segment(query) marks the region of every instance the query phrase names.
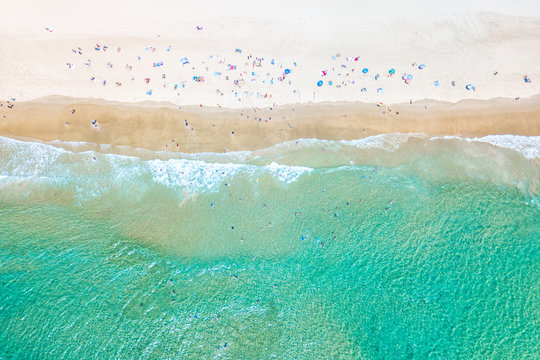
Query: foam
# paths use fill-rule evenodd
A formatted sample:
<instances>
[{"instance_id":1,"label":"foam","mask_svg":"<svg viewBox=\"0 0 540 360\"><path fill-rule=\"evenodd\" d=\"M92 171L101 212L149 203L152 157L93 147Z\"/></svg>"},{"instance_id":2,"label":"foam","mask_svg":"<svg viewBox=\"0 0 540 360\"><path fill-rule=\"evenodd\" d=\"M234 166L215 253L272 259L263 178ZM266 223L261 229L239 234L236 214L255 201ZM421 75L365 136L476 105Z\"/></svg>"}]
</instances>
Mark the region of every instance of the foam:
<instances>
[{"instance_id":1,"label":"foam","mask_svg":"<svg viewBox=\"0 0 540 360\"><path fill-rule=\"evenodd\" d=\"M302 174L309 173L314 170L311 168L299 166L288 166L282 165L272 162L272 163L264 167L266 170L271 172L273 176L280 180L280 181L284 182L288 184L297 181Z\"/></svg>"},{"instance_id":2,"label":"foam","mask_svg":"<svg viewBox=\"0 0 540 360\"><path fill-rule=\"evenodd\" d=\"M252 151L239 151L224 153L205 152L201 153L175 153L163 151L154 152L149 150L144 150L144 156L158 156L166 158L180 157L185 159L200 160L207 162L240 163L246 163L258 158L258 154L270 152L284 153L314 147L337 151L346 146L350 146L365 149L375 148L390 151L395 151L412 139L427 139L431 141L442 140L452 140L488 143L494 146L514 150L529 159L540 158L540 136L500 135L490 135L478 138L466 138L453 135L429 138L425 133L391 133L376 135L354 140L327 140L311 138L306 138L280 143L264 149ZM76 151L77 148L90 147L99 148L103 151L110 150L111 145L98 145L93 143L79 142L71 142L55 140L48 143L57 147L59 146L63 149ZM7 138L0 138L13 142L20 141ZM129 152L129 147L125 147L126 152ZM32 142L21 142L27 144Z\"/></svg>"},{"instance_id":3,"label":"foam","mask_svg":"<svg viewBox=\"0 0 540 360\"><path fill-rule=\"evenodd\" d=\"M360 139L348 141L340 141L342 144L349 145L364 149L367 148L378 148L387 150L394 151L400 148L400 146L408 142L412 138L427 138L427 135L418 133L391 133L387 134L381 134L368 137Z\"/></svg>"},{"instance_id":4,"label":"foam","mask_svg":"<svg viewBox=\"0 0 540 360\"><path fill-rule=\"evenodd\" d=\"M479 137L471 138L465 138L458 136L454 136L434 137L429 140L434 141L442 139L445 140L453 140L466 141L470 143L476 142L487 143L496 147L514 150L523 156L528 159L535 159L540 158L540 136L527 136L504 134L506 135L490 135L478 138Z\"/></svg>"},{"instance_id":5,"label":"foam","mask_svg":"<svg viewBox=\"0 0 540 360\"><path fill-rule=\"evenodd\" d=\"M42 143L17 140L0 137L0 190L9 191L10 184L19 183L57 188L67 188L72 190L75 198L82 200L99 197L109 193L117 193L121 196L129 188L147 189L158 183L183 195L194 195L205 192L217 192L225 182L231 182L240 176L247 179L252 183L261 176L270 175L278 182L288 184L296 182L304 175L312 173L314 169L300 164L292 165L283 165L276 160L301 149L306 150L323 147L336 153L346 149L380 149L391 152L395 151L414 138L426 141L456 141L470 143L486 143L502 148L514 150L528 159L540 159L540 136L532 137L512 135L494 135L477 138L463 138L455 136L428 138L422 134L397 134L378 135L351 141L336 141L312 139L302 139L276 145L267 149L254 151L245 151L223 154L204 153L200 154L166 154L147 151L144 156L145 160L140 157L107 153L91 150L80 152ZM342 152L347 156L356 156L350 152ZM178 155L182 158L166 158ZM334 169L330 166L323 171ZM166 159L156 159L157 155Z\"/></svg>"},{"instance_id":6,"label":"foam","mask_svg":"<svg viewBox=\"0 0 540 360\"><path fill-rule=\"evenodd\" d=\"M540 158L540 136L530 136L508 135L489 135L479 138L465 139L470 142L484 142L498 147L511 149L518 152L528 159L535 159Z\"/></svg>"},{"instance_id":7,"label":"foam","mask_svg":"<svg viewBox=\"0 0 540 360\"><path fill-rule=\"evenodd\" d=\"M239 172L244 165L228 163L230 164L207 163L200 160L171 159L169 160L151 160L147 162L154 182L161 184L170 188L180 189L191 194L206 191L217 191L219 187L227 178L231 178Z\"/></svg>"},{"instance_id":8,"label":"foam","mask_svg":"<svg viewBox=\"0 0 540 360\"><path fill-rule=\"evenodd\" d=\"M57 185L72 185L78 192L94 198L116 186L120 187L128 182L145 181L145 176L150 175L153 182L190 194L217 190L226 179L231 179L241 173L249 177L259 176L266 171L280 181L288 184L297 181L302 174L313 170L305 167L282 165L274 162L267 166L263 166L241 163L220 163L200 160L196 159L197 154L191 154L189 159L156 159L144 161L135 156L102 153L94 151L75 152L49 144L30 142L0 137L0 151L5 154L0 161L0 181L5 181L7 177L16 177L31 179L38 177L50 178ZM233 160L240 161L249 157L252 152L237 152L230 155L223 153L219 160ZM53 142L57 145L74 145L72 143ZM207 153L203 157L212 158L211 154Z\"/></svg>"},{"instance_id":9,"label":"foam","mask_svg":"<svg viewBox=\"0 0 540 360\"><path fill-rule=\"evenodd\" d=\"M151 160L147 162L149 168L152 174L152 178L154 182L191 194L203 192L213 192L218 191L220 186L224 183L226 179L232 179L240 174L253 178L267 172L283 183L289 184L298 180L302 174L311 172L314 169L298 166L288 166L279 164L274 162L263 167L254 165L229 163L224 164L220 163L210 163L199 160L177 159L172 159L168 160Z\"/></svg>"},{"instance_id":10,"label":"foam","mask_svg":"<svg viewBox=\"0 0 540 360\"><path fill-rule=\"evenodd\" d=\"M359 139L351 140L328 140L312 138L302 138L295 140L289 141L274 145L268 148L255 151L254 153L279 152L295 151L297 150L315 147L320 148L324 148L327 150L341 150L344 146L365 149L376 148L391 151L395 151L408 142L412 138L426 139L428 135L421 133L390 133L388 134L380 134Z\"/></svg>"},{"instance_id":11,"label":"foam","mask_svg":"<svg viewBox=\"0 0 540 360\"><path fill-rule=\"evenodd\" d=\"M0 170L3 175L5 171L9 171L9 175L26 176L37 176L47 172L48 168L63 154L67 151L58 147L44 145L40 143L23 141L2 137L0 137L0 151L3 155L0 159Z\"/></svg>"}]
</instances>

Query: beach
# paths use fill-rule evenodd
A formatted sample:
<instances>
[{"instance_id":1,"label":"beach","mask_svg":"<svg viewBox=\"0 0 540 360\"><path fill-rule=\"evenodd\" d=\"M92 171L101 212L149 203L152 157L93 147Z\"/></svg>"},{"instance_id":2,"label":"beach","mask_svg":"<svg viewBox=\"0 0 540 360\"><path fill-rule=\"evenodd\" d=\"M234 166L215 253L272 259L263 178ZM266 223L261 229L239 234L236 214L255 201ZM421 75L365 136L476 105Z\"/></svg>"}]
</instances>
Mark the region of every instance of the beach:
<instances>
[{"instance_id":1,"label":"beach","mask_svg":"<svg viewBox=\"0 0 540 360\"><path fill-rule=\"evenodd\" d=\"M266 130L256 131L251 121L259 118L288 133L280 121L294 122L298 113L319 112L314 103L329 109L328 102L345 110L323 110L330 119L317 121L319 135L334 127L336 116L348 116L347 112L360 112L370 119L382 109L395 107L394 112L386 111L386 118L396 114L405 103L423 104L429 117L463 117L465 106L432 106L437 102L478 104L478 113L486 113L484 109L497 108L503 99L532 99L521 107L526 114L538 102L534 95L540 93L536 58L538 54L540 21L525 7L515 7L502 13L481 11L481 4L458 7L451 12L443 6L429 9L390 2L355 5L346 2L299 11L295 6L284 12L273 10L248 14L249 6L227 18L207 9L196 17L182 11L182 5L165 4L179 13L174 16L166 16L155 9L121 2L98 15L99 4L89 10L87 17L74 16L69 8L59 5L54 12L36 5L34 11L24 13L26 18L24 23L15 21L22 9L15 5L6 11L14 16L1 27L2 44L0 100L20 104L28 102L37 110L37 104L74 103L94 104L96 110L112 101L124 109L132 106L135 113L147 104L150 109L192 107L187 113L204 117L209 113L224 114L228 125L245 126L251 137L266 138ZM425 130L405 118L405 126L384 124L372 133L394 131L458 134L479 133L472 120L470 129L463 126L429 126ZM538 135L537 118L516 127L516 134ZM283 139L303 137L303 127L294 126ZM170 123L171 129L155 124L152 128L172 133L178 130ZM103 123L91 110L84 113L88 122L94 119ZM514 128L495 128L492 133L514 133ZM71 118L58 111L58 126ZM195 136L202 142L207 135L200 127ZM357 135L365 126L358 122L351 133ZM50 23L44 25L41 16L44 12ZM72 132L73 140L86 138ZM519 112L519 106L510 105L513 113ZM31 116L27 123L40 123ZM340 135L332 133L329 138L336 139ZM62 140L70 137L61 131ZM14 127L4 121L7 130ZM484 134L489 132L483 122Z\"/></svg>"},{"instance_id":2,"label":"beach","mask_svg":"<svg viewBox=\"0 0 540 360\"><path fill-rule=\"evenodd\" d=\"M178 23L143 21L153 26L137 29L133 22L126 28L120 20L89 30L81 24L72 24L67 14L56 27L32 25L20 35L17 24L4 25L0 65L3 70L0 92L3 135L49 140L84 141L140 147L157 150L170 149L168 142L177 137L178 150L190 152L256 149L298 138L350 139L392 132L474 136L494 134L538 135L539 74L536 64L539 44L536 36L540 23L538 19L524 16L463 12L452 16L434 11L428 18L423 12L382 16L374 8L355 16L346 15L345 6L326 15L316 12L309 16L278 16L270 12L259 19L245 16L217 20L201 16L200 26L181 17ZM332 14L340 14L338 23L326 24ZM99 131L90 123L94 120L99 123Z\"/></svg>"},{"instance_id":3,"label":"beach","mask_svg":"<svg viewBox=\"0 0 540 360\"><path fill-rule=\"evenodd\" d=\"M241 151L267 148L280 143L299 139L352 140L380 134L397 133L421 133L430 136L454 135L468 137L509 134L537 137L540 133L540 102L538 96L518 101L511 99L473 100L451 103L426 100L388 105L353 103L329 103L285 105L271 109L224 109L193 106L185 106L179 109L172 104L154 104L96 103L94 99L79 103L69 98L19 103L12 109L2 109L0 113L9 116L0 125L0 131L3 135L17 138L31 138L44 141L58 140L99 144L185 153ZM94 119L98 121L96 127L91 123Z\"/></svg>"},{"instance_id":4,"label":"beach","mask_svg":"<svg viewBox=\"0 0 540 360\"><path fill-rule=\"evenodd\" d=\"M538 321L540 242L540 3L532 1L353 1L193 2L166 0L155 3L97 0L89 3L23 1L4 4L0 39L0 359L474 359L531 359L540 357Z\"/></svg>"}]
</instances>

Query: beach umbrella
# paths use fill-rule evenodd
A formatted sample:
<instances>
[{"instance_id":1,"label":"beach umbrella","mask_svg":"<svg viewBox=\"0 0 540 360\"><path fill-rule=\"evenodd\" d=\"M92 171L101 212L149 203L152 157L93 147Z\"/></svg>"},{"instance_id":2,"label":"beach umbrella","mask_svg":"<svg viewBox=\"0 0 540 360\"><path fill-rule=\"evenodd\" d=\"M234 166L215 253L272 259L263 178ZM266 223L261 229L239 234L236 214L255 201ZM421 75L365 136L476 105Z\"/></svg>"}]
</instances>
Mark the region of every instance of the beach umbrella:
<instances>
[{"instance_id":1,"label":"beach umbrella","mask_svg":"<svg viewBox=\"0 0 540 360\"><path fill-rule=\"evenodd\" d=\"M369 70L366 68L365 68L361 71L365 74L368 73Z\"/></svg>"},{"instance_id":2,"label":"beach umbrella","mask_svg":"<svg viewBox=\"0 0 540 360\"><path fill-rule=\"evenodd\" d=\"M427 66L424 64L422 64L418 66L418 69L423 69Z\"/></svg>"},{"instance_id":3,"label":"beach umbrella","mask_svg":"<svg viewBox=\"0 0 540 360\"><path fill-rule=\"evenodd\" d=\"M467 90L473 90L476 88L471 84L467 84L466 87Z\"/></svg>"},{"instance_id":4,"label":"beach umbrella","mask_svg":"<svg viewBox=\"0 0 540 360\"><path fill-rule=\"evenodd\" d=\"M393 68L389 70L389 74L392 75L395 73L395 69Z\"/></svg>"},{"instance_id":5,"label":"beach umbrella","mask_svg":"<svg viewBox=\"0 0 540 360\"><path fill-rule=\"evenodd\" d=\"M291 73L290 72L290 69L285 69L284 73L287 74Z\"/></svg>"},{"instance_id":6,"label":"beach umbrella","mask_svg":"<svg viewBox=\"0 0 540 360\"><path fill-rule=\"evenodd\" d=\"M317 82L317 86L320 87L323 85L323 82L324 81L320 80Z\"/></svg>"}]
</instances>

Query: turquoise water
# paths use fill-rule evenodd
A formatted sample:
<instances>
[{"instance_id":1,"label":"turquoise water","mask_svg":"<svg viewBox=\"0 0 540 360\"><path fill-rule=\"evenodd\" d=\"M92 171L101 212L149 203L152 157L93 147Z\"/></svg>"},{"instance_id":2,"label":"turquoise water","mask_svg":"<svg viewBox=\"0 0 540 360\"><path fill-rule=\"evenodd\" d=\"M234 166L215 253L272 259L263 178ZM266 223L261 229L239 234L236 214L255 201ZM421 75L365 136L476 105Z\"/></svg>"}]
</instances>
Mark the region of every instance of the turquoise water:
<instances>
[{"instance_id":1,"label":"turquoise water","mask_svg":"<svg viewBox=\"0 0 540 360\"><path fill-rule=\"evenodd\" d=\"M540 358L540 167L537 138L496 137L472 140L455 138L431 139L420 136L393 134L351 142L301 140L258 151L227 154L178 154L70 143L45 144L0 138L0 359L526 359Z\"/></svg>"}]
</instances>

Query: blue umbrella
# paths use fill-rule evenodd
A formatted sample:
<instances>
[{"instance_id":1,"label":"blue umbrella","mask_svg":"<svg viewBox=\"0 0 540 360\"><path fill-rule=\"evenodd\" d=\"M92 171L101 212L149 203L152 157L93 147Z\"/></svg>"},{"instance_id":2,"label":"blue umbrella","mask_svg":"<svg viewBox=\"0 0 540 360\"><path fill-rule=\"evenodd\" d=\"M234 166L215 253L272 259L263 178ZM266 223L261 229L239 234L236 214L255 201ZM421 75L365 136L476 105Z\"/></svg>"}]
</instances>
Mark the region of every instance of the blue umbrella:
<instances>
[{"instance_id":1,"label":"blue umbrella","mask_svg":"<svg viewBox=\"0 0 540 360\"><path fill-rule=\"evenodd\" d=\"M321 87L323 85L323 81L321 80L320 79L317 83L317 86Z\"/></svg>"},{"instance_id":2,"label":"blue umbrella","mask_svg":"<svg viewBox=\"0 0 540 360\"><path fill-rule=\"evenodd\" d=\"M471 84L467 84L466 87L467 90L473 90L476 88Z\"/></svg>"},{"instance_id":3,"label":"blue umbrella","mask_svg":"<svg viewBox=\"0 0 540 360\"><path fill-rule=\"evenodd\" d=\"M424 64L422 64L418 66L418 69L423 69L427 66Z\"/></svg>"},{"instance_id":4,"label":"blue umbrella","mask_svg":"<svg viewBox=\"0 0 540 360\"><path fill-rule=\"evenodd\" d=\"M285 69L284 73L287 74L291 73L290 72L290 69Z\"/></svg>"},{"instance_id":5,"label":"blue umbrella","mask_svg":"<svg viewBox=\"0 0 540 360\"><path fill-rule=\"evenodd\" d=\"M361 71L365 74L368 73L369 70L366 68L365 68Z\"/></svg>"},{"instance_id":6,"label":"blue umbrella","mask_svg":"<svg viewBox=\"0 0 540 360\"><path fill-rule=\"evenodd\" d=\"M389 74L393 75L395 72L395 68L394 70L393 68L389 70Z\"/></svg>"}]
</instances>

